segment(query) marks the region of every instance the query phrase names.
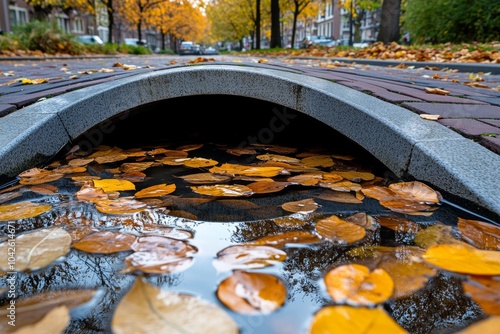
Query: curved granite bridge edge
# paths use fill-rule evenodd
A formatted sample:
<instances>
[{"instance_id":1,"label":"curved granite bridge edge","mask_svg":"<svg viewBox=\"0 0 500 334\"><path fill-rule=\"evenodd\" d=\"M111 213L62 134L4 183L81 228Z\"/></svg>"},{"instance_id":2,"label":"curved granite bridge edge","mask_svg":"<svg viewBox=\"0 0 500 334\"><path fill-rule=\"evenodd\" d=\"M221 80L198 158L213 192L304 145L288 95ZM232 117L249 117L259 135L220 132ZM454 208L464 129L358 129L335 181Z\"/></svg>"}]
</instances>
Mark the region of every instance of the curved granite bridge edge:
<instances>
[{"instance_id":1,"label":"curved granite bridge edge","mask_svg":"<svg viewBox=\"0 0 500 334\"><path fill-rule=\"evenodd\" d=\"M148 103L186 96L225 94L253 98L275 103L309 115L343 134L366 149L398 176L407 174L500 215L500 207L498 183L500 179L500 157L476 143L437 123L421 119L418 115L408 110L326 80L286 71L237 65L214 65L210 64L172 68L151 72L85 88L34 104L0 119L0 175L14 177L22 171L43 162L90 128L123 112Z\"/></svg>"}]
</instances>

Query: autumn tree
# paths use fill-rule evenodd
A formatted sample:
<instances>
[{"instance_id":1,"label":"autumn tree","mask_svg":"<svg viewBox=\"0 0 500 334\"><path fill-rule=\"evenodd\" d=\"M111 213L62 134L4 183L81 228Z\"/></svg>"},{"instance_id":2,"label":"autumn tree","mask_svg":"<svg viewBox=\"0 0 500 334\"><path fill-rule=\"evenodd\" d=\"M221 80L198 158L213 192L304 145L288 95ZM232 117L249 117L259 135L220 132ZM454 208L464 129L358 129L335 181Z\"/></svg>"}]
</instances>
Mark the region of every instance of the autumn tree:
<instances>
[{"instance_id":1,"label":"autumn tree","mask_svg":"<svg viewBox=\"0 0 500 334\"><path fill-rule=\"evenodd\" d=\"M194 7L189 1L181 0L175 1L165 1L160 3L152 9L146 19L147 22L157 28L162 37L162 49L165 50L165 39L167 35L174 40L199 40L202 36L205 30L206 24L206 19L201 13L199 9Z\"/></svg>"},{"instance_id":2,"label":"autumn tree","mask_svg":"<svg viewBox=\"0 0 500 334\"><path fill-rule=\"evenodd\" d=\"M292 48L295 44L295 42L297 23L300 14L304 13L307 9L311 9L313 2L313 0L292 0L292 11L293 15L292 22L292 33L291 44ZM317 8L316 6L311 10L315 13L317 13Z\"/></svg>"},{"instance_id":3,"label":"autumn tree","mask_svg":"<svg viewBox=\"0 0 500 334\"><path fill-rule=\"evenodd\" d=\"M225 40L234 42L238 41L241 48L242 38L251 34L253 29L252 17L254 8L251 2L244 0L218 0L207 6L207 16L210 22L214 35L220 40Z\"/></svg>"},{"instance_id":4,"label":"autumn tree","mask_svg":"<svg viewBox=\"0 0 500 334\"><path fill-rule=\"evenodd\" d=\"M360 29L362 21L366 15L367 11L372 11L380 7L383 0L340 0L339 4L340 8L345 10L349 13L349 17L352 21L354 31L353 32L353 41L357 40L359 41L361 33Z\"/></svg>"},{"instance_id":5,"label":"autumn tree","mask_svg":"<svg viewBox=\"0 0 500 334\"><path fill-rule=\"evenodd\" d=\"M141 41L142 39L142 32L143 24L146 24L148 16L151 15L155 8L160 4L169 0L123 0L123 4L119 8L118 10L121 15L126 18L129 23L137 29L138 36L138 40Z\"/></svg>"}]
</instances>

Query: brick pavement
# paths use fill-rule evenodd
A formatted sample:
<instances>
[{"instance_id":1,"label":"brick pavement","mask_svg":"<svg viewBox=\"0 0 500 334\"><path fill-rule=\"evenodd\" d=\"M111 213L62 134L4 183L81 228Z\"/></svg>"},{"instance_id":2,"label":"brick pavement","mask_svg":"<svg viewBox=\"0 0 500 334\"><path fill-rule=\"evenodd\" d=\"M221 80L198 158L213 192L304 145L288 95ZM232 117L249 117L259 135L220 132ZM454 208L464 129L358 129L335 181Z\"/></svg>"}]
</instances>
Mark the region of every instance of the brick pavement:
<instances>
[{"instance_id":1,"label":"brick pavement","mask_svg":"<svg viewBox=\"0 0 500 334\"><path fill-rule=\"evenodd\" d=\"M419 114L441 115L438 122L477 142L495 153L500 154L500 75L484 73L474 73L420 66L416 62L413 68L405 66L401 68L332 62L322 58L316 60L306 59L276 58L264 60L250 57L215 56L212 63L225 63L251 65L292 71L329 80L376 97L387 102L401 106ZM0 60L0 117L4 116L41 99L63 94L67 92L145 72L181 66L192 66L193 57L149 56L121 56L113 57L77 59L23 60ZM46 83L30 85L12 81L20 78L35 79L49 79ZM424 88L439 88L448 91L448 95L429 94ZM114 66L120 64L128 65L125 67Z\"/></svg>"}]
</instances>

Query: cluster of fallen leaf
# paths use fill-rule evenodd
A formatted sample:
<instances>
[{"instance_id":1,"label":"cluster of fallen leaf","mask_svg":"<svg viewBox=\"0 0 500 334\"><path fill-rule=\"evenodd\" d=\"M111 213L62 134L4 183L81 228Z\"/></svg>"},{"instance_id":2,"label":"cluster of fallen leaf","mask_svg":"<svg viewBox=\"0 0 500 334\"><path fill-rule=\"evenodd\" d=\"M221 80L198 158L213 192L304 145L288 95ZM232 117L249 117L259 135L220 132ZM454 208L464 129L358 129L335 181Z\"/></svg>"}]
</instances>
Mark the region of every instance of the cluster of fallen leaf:
<instances>
[{"instance_id":1,"label":"cluster of fallen leaf","mask_svg":"<svg viewBox=\"0 0 500 334\"><path fill-rule=\"evenodd\" d=\"M253 145L242 148L217 147L232 157L254 157L254 163L236 164L190 155L204 146L200 143L172 148L138 149L125 150L115 147L100 147L89 155L73 150L64 160L52 162L48 167L29 169L19 175L19 185L0 191L0 213L0 221L36 218L55 209L43 196L57 196L57 181L68 179L78 188L74 195L75 201L93 206L103 215L117 216L122 229L118 231L95 226L90 222L78 224L68 216L56 216L52 227L32 230L16 235L16 271L41 270L68 253L71 248L88 253L108 254L129 251L121 273L140 275L133 287L123 298L114 313L112 327L116 333L166 325L161 318L171 319L170 325L180 328L186 325L183 319L199 308L199 321L190 317L189 328L220 333L238 333L238 324L221 309L195 296L164 291L141 280L141 274L167 274L185 271L191 266L199 249L193 245L194 234L189 231L162 225L137 223L133 215L148 210L190 219L204 219L189 212L174 210L176 201L189 201L189 196L176 196L177 187L172 181L141 188L140 183L150 179L145 171L151 168L184 167L188 172L178 177L192 193L191 204L235 198L242 198L282 192L291 187L325 189L318 197L283 203L280 207L283 214L271 220L278 226L284 227L285 231L227 247L215 254L213 265L218 272L230 272L229 276L218 284L216 294L221 303L233 311L244 314L270 314L282 307L287 297L286 284L276 275L254 271L286 261L290 244L314 244L327 243L341 247L351 247L345 255L349 262L333 267L324 274L323 281L333 304L322 308L312 317L309 333L337 332L342 333L363 332L406 332L382 307L387 300L405 298L422 288L441 270L463 275L463 290L480 305L488 318L465 329L462 333L481 329L486 331L499 325L500 228L484 222L458 218L456 229L438 222L426 228L396 214L370 216L363 211L349 215L327 214L315 219L312 232L302 228L321 207L319 200L361 205L368 198L376 200L384 208L397 214L430 216L440 208L441 194L419 181L393 183L386 186L386 181L352 163L355 157L318 151L299 151L295 148L272 145ZM16 303L19 318L32 319L27 323L20 323L26 331L36 332L57 315L62 333L70 318L68 309L91 299L95 292L83 296L80 291L54 293L52 306L32 317L26 316L45 299L37 295ZM385 246L364 245L363 241L379 233L382 227L410 237L415 245ZM146 324L131 316L134 309L150 308L153 303L156 314ZM9 204L28 192L42 195L42 200L20 201ZM8 258L2 258L0 269L9 271ZM4 241L0 246L0 252L7 254L9 245Z\"/></svg>"},{"instance_id":2,"label":"cluster of fallen leaf","mask_svg":"<svg viewBox=\"0 0 500 334\"><path fill-rule=\"evenodd\" d=\"M443 45L429 46L408 46L395 43L384 44L379 41L361 49L348 49L336 47L319 47L313 46L307 49L289 50L278 51L272 54L283 56L291 56L337 57L342 58L392 60L430 62L449 62L472 63L500 63L500 44L484 45L473 44L451 45L447 44Z\"/></svg>"}]
</instances>

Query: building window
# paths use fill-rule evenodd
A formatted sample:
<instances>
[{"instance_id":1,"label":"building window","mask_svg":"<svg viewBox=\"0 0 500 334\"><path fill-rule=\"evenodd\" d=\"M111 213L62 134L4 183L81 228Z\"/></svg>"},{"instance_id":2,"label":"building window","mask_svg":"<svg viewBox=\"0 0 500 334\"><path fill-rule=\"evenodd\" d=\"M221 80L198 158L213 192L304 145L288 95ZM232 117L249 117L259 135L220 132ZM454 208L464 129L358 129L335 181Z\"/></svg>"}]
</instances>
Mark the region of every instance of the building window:
<instances>
[{"instance_id":1,"label":"building window","mask_svg":"<svg viewBox=\"0 0 500 334\"><path fill-rule=\"evenodd\" d=\"M74 18L73 23L73 32L79 33L83 33L83 22L82 18Z\"/></svg>"},{"instance_id":2,"label":"building window","mask_svg":"<svg viewBox=\"0 0 500 334\"><path fill-rule=\"evenodd\" d=\"M15 26L20 26L25 25L28 21L28 13L26 9L19 7L16 5L12 5L8 7L10 8L9 9L10 27L12 28Z\"/></svg>"}]
</instances>

